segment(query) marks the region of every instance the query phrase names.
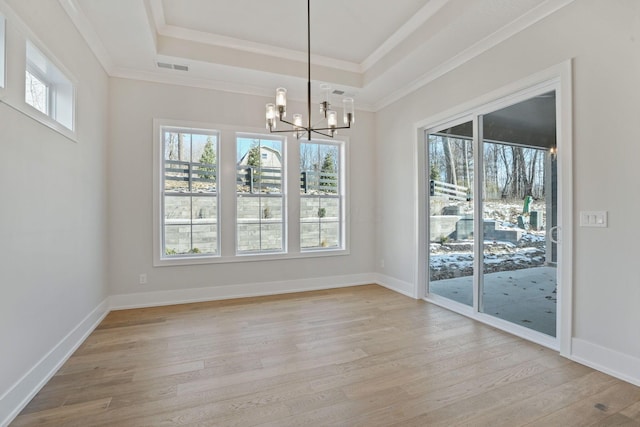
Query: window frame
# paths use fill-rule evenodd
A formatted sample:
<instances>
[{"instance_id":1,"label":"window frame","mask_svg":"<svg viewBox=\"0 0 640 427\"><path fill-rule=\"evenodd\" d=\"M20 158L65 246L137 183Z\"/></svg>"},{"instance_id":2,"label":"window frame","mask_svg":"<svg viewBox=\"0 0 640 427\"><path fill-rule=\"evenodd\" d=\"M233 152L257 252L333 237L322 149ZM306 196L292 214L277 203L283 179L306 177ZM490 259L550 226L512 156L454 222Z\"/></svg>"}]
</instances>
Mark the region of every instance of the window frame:
<instances>
[{"instance_id":1,"label":"window frame","mask_svg":"<svg viewBox=\"0 0 640 427\"><path fill-rule=\"evenodd\" d=\"M304 144L310 144L332 146L336 148L338 153L338 158L336 161L338 168L337 196L333 196L325 194L311 195L304 195L299 189L298 191L300 200L298 206L298 211L303 212L302 203L303 199L310 199L316 196L319 200L324 199L337 199L338 203L338 245L325 247L320 246L306 247L302 247L302 227L303 223L308 224L312 222L303 222L303 218L299 214L298 221L300 226L299 239L301 253L314 253L331 252L345 250L346 246L346 209L346 200L348 199L346 189L346 175L347 169L345 166L346 150L347 146L346 142L339 139L330 140L318 139L312 139L310 140L299 140L299 148ZM323 223L319 215L318 224L320 228ZM301 175L303 171L299 167L297 172ZM322 159L317 160L322 161Z\"/></svg>"},{"instance_id":2,"label":"window frame","mask_svg":"<svg viewBox=\"0 0 640 427\"><path fill-rule=\"evenodd\" d=\"M242 132L237 132L235 138L235 148L237 153L239 139L252 139L260 141L259 147L262 147L262 141L276 141L280 143L281 147L280 158L281 156L280 175L280 192L271 194L262 192L254 193L239 192L236 185L235 196L236 194L235 228L236 232L235 255L240 256L263 255L275 255L286 254L288 250L287 238L288 234L287 195L288 195L287 186L288 181L287 164L287 138L268 134L262 134ZM238 203L241 198L260 198L260 207L262 198L267 199L281 198L281 235L282 243L280 249L272 249L240 250L240 238L238 230L240 225L238 214ZM261 237L262 233L263 218L257 218ZM268 160L268 155L260 150L260 161L264 160L265 154ZM238 170L238 163L241 159L236 159L236 170ZM246 220L245 224L257 224ZM260 246L262 246L262 237L260 240Z\"/></svg>"},{"instance_id":3,"label":"window frame","mask_svg":"<svg viewBox=\"0 0 640 427\"><path fill-rule=\"evenodd\" d=\"M154 121L154 194L158 199L154 204L154 265L194 263L221 257L220 184L220 142L221 136L219 130L209 125L201 124L170 123ZM214 198L216 202L215 217L216 249L214 253L191 253L167 255L165 225L165 202L167 195L165 187L165 169L166 161L164 157L165 143L164 136L167 131L193 135L206 135L215 136L216 170L215 190L214 194L199 194L191 189L187 192L176 192L168 194L169 197L189 197L193 203L193 197L205 197ZM190 171L188 181L191 188L194 173ZM189 226L194 227L192 211L189 220ZM190 159L189 164L191 171L191 164L198 163Z\"/></svg>"},{"instance_id":4,"label":"window frame","mask_svg":"<svg viewBox=\"0 0 640 427\"><path fill-rule=\"evenodd\" d=\"M24 93L23 100L25 112L33 118L75 140L76 114L76 84L70 73L45 49L32 38L27 37L25 43ZM27 73L43 84L48 89L46 97L47 107L46 113L27 101Z\"/></svg>"},{"instance_id":5,"label":"window frame","mask_svg":"<svg viewBox=\"0 0 640 427\"><path fill-rule=\"evenodd\" d=\"M27 79L27 75L39 82L45 88L44 103L46 111L43 111L35 105L31 103L27 100L27 81L25 81L25 103L45 115L50 117L55 114L55 104L52 99L55 98L55 85L44 77L38 70L31 67L28 62L25 71L25 79Z\"/></svg>"},{"instance_id":6,"label":"window frame","mask_svg":"<svg viewBox=\"0 0 640 427\"><path fill-rule=\"evenodd\" d=\"M283 144L286 154L282 172L285 177L282 190L286 193L286 201L283 215L284 219L286 252L236 253L236 219L237 215L236 172L237 159L236 138L237 134L262 135L268 139L273 137L260 128L171 119L153 118L153 220L152 224L153 254L153 265L157 267L263 261L328 257L349 255L349 196L349 138L341 135L331 141L344 143L342 155L343 187L343 221L342 225L343 247L300 251L299 208L300 186L299 176L299 143L294 137L285 137ZM163 171L162 164L161 134L160 130L162 126L203 129L214 129L219 132L218 151L218 211L220 251L218 256L194 256L166 259L161 259L162 231L160 217L162 213L161 180Z\"/></svg>"}]
</instances>

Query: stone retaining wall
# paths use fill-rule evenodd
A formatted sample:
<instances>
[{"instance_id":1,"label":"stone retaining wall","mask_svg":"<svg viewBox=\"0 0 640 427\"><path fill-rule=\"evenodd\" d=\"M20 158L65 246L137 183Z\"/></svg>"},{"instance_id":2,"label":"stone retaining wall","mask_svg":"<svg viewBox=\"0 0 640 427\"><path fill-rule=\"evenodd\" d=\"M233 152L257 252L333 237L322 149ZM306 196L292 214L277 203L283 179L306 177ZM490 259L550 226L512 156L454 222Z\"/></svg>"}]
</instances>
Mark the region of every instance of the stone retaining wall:
<instances>
[{"instance_id":1,"label":"stone retaining wall","mask_svg":"<svg viewBox=\"0 0 640 427\"><path fill-rule=\"evenodd\" d=\"M177 253L187 253L192 250L192 238L194 249L201 253L217 253L217 198L202 196L186 197L166 196L165 201L165 247ZM281 198L271 197L241 196L237 200L237 208L238 226L237 233L240 251L271 250L281 250L283 242L282 211ZM301 219L300 234L302 248L325 247L337 247L340 241L339 200L331 198L302 197L300 209ZM192 199L194 216L193 224L190 224Z\"/></svg>"}]
</instances>

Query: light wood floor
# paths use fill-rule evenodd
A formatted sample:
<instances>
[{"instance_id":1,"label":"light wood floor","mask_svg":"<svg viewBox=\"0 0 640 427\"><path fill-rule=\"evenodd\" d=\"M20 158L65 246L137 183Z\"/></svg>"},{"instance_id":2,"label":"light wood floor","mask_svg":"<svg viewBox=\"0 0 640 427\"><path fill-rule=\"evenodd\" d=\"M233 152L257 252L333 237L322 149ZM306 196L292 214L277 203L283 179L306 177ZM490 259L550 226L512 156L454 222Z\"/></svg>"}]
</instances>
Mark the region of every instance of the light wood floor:
<instances>
[{"instance_id":1,"label":"light wood floor","mask_svg":"<svg viewBox=\"0 0 640 427\"><path fill-rule=\"evenodd\" d=\"M537 426L640 426L640 388L564 359L552 351L514 337L425 302L417 301L373 285L344 289L112 312L15 420L13 426L269 426L500 426L532 425Z\"/></svg>"}]
</instances>

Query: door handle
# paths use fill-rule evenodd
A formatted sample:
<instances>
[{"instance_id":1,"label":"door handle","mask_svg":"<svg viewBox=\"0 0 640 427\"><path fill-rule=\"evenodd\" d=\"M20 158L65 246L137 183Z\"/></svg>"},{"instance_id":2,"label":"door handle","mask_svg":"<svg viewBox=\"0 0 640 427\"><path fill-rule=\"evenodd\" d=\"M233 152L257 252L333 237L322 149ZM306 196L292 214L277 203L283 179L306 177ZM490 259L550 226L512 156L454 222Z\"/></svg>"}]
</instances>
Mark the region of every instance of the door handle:
<instances>
[{"instance_id":1,"label":"door handle","mask_svg":"<svg viewBox=\"0 0 640 427\"><path fill-rule=\"evenodd\" d=\"M559 243L558 234L559 227L557 226L552 226L549 231L550 236L550 241L553 243L557 244ZM556 233L556 237L554 239L554 232Z\"/></svg>"}]
</instances>

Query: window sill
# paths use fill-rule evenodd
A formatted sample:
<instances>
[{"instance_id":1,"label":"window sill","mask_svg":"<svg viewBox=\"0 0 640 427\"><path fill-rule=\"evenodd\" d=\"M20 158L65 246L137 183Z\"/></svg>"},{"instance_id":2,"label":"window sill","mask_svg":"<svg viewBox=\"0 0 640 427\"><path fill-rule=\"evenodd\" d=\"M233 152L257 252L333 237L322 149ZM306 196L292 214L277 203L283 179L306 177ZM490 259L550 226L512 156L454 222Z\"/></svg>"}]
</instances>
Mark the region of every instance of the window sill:
<instances>
[{"instance_id":1,"label":"window sill","mask_svg":"<svg viewBox=\"0 0 640 427\"><path fill-rule=\"evenodd\" d=\"M266 261L287 260L340 256L350 255L350 252L346 249L322 249L320 250L307 250L303 252L293 254L289 253L250 254L241 254L233 256L202 256L174 258L163 258L154 260L154 267L193 265L217 264L246 262Z\"/></svg>"},{"instance_id":2,"label":"window sill","mask_svg":"<svg viewBox=\"0 0 640 427\"><path fill-rule=\"evenodd\" d=\"M77 144L77 134L73 131L69 129L27 104L17 105L4 98L2 89L0 91L0 102L20 113L38 122L63 136L73 142Z\"/></svg>"}]
</instances>

